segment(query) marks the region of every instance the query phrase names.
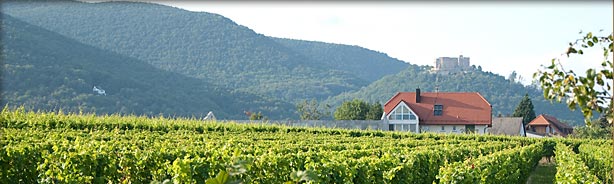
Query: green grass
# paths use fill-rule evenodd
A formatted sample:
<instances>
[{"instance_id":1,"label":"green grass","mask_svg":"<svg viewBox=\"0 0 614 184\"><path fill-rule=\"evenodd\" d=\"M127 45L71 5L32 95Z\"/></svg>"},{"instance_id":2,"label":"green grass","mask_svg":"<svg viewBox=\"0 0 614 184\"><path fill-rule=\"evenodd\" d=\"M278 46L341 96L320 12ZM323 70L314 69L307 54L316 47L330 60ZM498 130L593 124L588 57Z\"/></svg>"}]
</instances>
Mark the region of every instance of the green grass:
<instances>
[{"instance_id":1,"label":"green grass","mask_svg":"<svg viewBox=\"0 0 614 184\"><path fill-rule=\"evenodd\" d=\"M532 173L527 183L528 184L533 184L531 183L540 184L550 184L554 183L554 181L556 173L556 165L554 164L544 164L546 165L539 164Z\"/></svg>"}]
</instances>

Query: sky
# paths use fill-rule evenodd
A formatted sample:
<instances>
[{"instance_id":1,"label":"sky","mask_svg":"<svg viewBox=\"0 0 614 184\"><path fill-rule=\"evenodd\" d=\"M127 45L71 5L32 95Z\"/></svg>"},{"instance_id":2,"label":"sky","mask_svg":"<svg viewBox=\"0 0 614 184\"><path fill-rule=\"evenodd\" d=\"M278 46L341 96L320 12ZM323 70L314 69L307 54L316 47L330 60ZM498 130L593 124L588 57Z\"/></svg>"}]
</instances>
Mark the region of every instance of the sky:
<instances>
[{"instance_id":1,"label":"sky","mask_svg":"<svg viewBox=\"0 0 614 184\"><path fill-rule=\"evenodd\" d=\"M532 2L528 1L489 3L483 1L471 2L459 2L437 1L433 2L411 1L387 1L383 2L363 1L353 2L349 1L315 2L301 1L297 2L279 1L239 1L223 2L201 1L153 1L153 3L163 4L188 10L215 13L226 17L261 34L274 37L286 38L352 45L355 45L387 54L391 57L414 64L432 66L437 57L457 57L461 55L471 58L471 64L480 66L484 69L507 77L513 70L523 77L523 83L530 83L533 73L556 57L560 57L566 50L569 42L581 38L580 31L594 32L598 35L606 35L613 30L613 6L611 1L568 2L546 1ZM585 56L562 60L566 70L580 71L597 67L603 58L601 50L585 52Z\"/></svg>"}]
</instances>

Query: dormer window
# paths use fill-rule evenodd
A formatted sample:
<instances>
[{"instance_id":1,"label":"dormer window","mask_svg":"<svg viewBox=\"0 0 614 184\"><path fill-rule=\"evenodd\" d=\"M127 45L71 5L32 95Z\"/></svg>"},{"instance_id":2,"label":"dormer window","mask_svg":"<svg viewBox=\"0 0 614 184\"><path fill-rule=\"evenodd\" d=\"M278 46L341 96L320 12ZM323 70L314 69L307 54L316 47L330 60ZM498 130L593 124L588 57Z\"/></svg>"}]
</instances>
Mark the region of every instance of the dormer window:
<instances>
[{"instance_id":1,"label":"dormer window","mask_svg":"<svg viewBox=\"0 0 614 184\"><path fill-rule=\"evenodd\" d=\"M435 116L441 116L443 113L443 105L439 104L435 104L437 105L434 105L434 111L433 111Z\"/></svg>"}]
</instances>

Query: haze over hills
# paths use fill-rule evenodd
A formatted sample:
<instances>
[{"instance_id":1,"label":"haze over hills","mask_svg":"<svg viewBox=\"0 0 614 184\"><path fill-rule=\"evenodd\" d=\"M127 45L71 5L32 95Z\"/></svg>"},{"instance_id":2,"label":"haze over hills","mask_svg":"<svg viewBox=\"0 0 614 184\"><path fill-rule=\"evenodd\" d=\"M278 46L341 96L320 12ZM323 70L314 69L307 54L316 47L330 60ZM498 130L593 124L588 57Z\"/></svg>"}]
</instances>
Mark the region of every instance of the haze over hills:
<instances>
[{"instance_id":1,"label":"haze over hills","mask_svg":"<svg viewBox=\"0 0 614 184\"><path fill-rule=\"evenodd\" d=\"M117 113L147 115L157 115L161 113L165 115L192 116L204 116L209 111L214 111L219 118L244 118L241 110L262 111L266 114L280 113L293 115L292 104L262 98L255 95L229 91L201 80L158 69L144 62L86 45L57 34L15 19L7 15L2 15L2 51L3 65L1 78L2 84L2 104L23 105L28 108L46 110L60 110L71 112L95 112L99 114ZM92 91L94 85L105 90L107 95L98 95Z\"/></svg>"},{"instance_id":2,"label":"haze over hills","mask_svg":"<svg viewBox=\"0 0 614 184\"><path fill-rule=\"evenodd\" d=\"M511 114L523 95L528 92L533 100L537 113L546 112L566 120L582 121L582 116L575 112L571 113L563 104L551 104L543 99L539 90L513 83L498 75L477 70L464 74L437 77L427 72L429 67L412 65L378 52L356 46L267 37L220 15L202 12L191 12L176 8L149 3L121 2L87 3L71 1L9 1L2 4L2 12L11 16L5 24L15 31L6 31L3 23L3 34L9 35L10 39L3 39L7 76L2 78L5 85L3 95L12 104L23 104L41 109L55 108L60 104L74 110L79 108L102 113L171 114L186 116L204 114L213 110L217 117L244 119L243 111L262 111L264 115L272 119L298 118L293 102L314 98L337 107L342 101L357 98L383 103L398 91L412 91L419 87L426 91L433 91L436 80L441 91L477 91L484 95L494 107L493 113ZM105 98L91 94L92 85L99 85L110 93ZM49 73L40 76L33 73ZM18 81L29 81L27 85Z\"/></svg>"}]
</instances>

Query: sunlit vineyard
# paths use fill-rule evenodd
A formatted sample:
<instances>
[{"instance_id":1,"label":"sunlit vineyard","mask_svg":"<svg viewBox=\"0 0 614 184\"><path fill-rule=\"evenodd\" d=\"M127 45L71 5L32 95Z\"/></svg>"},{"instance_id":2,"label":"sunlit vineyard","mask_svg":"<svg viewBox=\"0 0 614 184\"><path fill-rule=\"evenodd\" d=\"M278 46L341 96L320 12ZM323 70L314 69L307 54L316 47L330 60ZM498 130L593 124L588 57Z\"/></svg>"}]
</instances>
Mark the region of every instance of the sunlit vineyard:
<instances>
[{"instance_id":1,"label":"sunlit vineyard","mask_svg":"<svg viewBox=\"0 0 614 184\"><path fill-rule=\"evenodd\" d=\"M0 151L0 183L150 183L163 182L184 183L227 183L232 182L255 183L466 183L523 183L542 157L556 154L557 170L556 181L569 183L611 182L612 159L609 155L612 142L601 140L557 139L537 139L499 136L415 134L397 132L294 127L254 124L240 124L158 117L154 118L130 116L100 116L85 114L76 114L27 112L22 109L12 111L6 108L1 112Z\"/></svg>"}]
</instances>

